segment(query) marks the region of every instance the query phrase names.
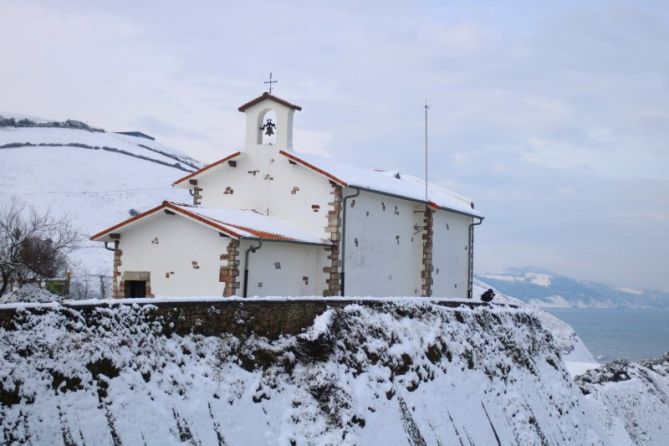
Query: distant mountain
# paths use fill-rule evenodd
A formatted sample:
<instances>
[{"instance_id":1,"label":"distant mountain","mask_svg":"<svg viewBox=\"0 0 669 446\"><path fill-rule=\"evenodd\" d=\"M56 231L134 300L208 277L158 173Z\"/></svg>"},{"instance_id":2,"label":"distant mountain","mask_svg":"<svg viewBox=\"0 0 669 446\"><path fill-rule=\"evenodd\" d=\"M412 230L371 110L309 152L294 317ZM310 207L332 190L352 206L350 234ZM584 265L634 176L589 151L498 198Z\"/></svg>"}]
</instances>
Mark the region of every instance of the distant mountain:
<instances>
[{"instance_id":1,"label":"distant mountain","mask_svg":"<svg viewBox=\"0 0 669 446\"><path fill-rule=\"evenodd\" d=\"M476 275L479 280L486 283L504 293L544 308L669 308L669 293L654 290L642 289L618 288L595 282L578 280L553 273L544 269L533 267L509 269L501 273L482 273Z\"/></svg>"},{"instance_id":2,"label":"distant mountain","mask_svg":"<svg viewBox=\"0 0 669 446\"><path fill-rule=\"evenodd\" d=\"M0 112L0 164L3 168L0 177L0 208L14 199L43 211L48 210L56 216L67 215L85 238L134 214L158 205L164 200L187 202L192 200L187 191L170 187L175 180L201 167L201 163L178 150L161 144L150 137L135 131L125 134L111 133L75 120L55 121ZM99 293L103 279L108 283L111 272L112 255L101 243L85 241L82 247L71 256L73 277L84 288L79 295L92 297Z\"/></svg>"}]
</instances>

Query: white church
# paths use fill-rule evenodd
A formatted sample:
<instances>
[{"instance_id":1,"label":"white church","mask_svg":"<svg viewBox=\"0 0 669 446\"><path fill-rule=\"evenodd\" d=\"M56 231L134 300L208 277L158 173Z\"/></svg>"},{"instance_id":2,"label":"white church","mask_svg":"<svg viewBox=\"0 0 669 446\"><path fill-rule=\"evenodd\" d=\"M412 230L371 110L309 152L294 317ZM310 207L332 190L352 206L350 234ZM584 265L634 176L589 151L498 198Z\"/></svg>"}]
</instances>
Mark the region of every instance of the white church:
<instances>
[{"instance_id":1,"label":"white church","mask_svg":"<svg viewBox=\"0 0 669 446\"><path fill-rule=\"evenodd\" d=\"M244 148L174 182L174 187L188 188L193 198L192 204L166 202L100 232L90 239L114 245L113 297L196 296L414 296L472 297L474 227L484 220L469 199L432 184L426 188L423 180L396 171L368 170L297 152L293 148L293 115L301 108L269 93L265 93L238 108L246 115L246 140Z\"/></svg>"}]
</instances>

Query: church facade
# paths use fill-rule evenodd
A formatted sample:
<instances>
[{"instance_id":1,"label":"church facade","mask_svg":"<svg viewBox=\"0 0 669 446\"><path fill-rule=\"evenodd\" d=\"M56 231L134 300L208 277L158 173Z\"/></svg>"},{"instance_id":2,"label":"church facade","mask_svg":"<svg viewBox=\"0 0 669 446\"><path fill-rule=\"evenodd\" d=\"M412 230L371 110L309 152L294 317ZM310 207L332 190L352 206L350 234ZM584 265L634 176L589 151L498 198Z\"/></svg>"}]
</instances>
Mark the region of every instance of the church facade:
<instances>
[{"instance_id":1,"label":"church facade","mask_svg":"<svg viewBox=\"0 0 669 446\"><path fill-rule=\"evenodd\" d=\"M394 171L368 170L297 152L292 148L293 115L300 107L267 93L239 107L246 116L246 142L244 148L176 181L173 186L188 189L194 200L189 204L166 202L98 233L90 239L114 245L113 297L186 296L413 296L471 297L474 236L474 227L484 220L469 199L432 184L427 185L420 179Z\"/></svg>"}]
</instances>

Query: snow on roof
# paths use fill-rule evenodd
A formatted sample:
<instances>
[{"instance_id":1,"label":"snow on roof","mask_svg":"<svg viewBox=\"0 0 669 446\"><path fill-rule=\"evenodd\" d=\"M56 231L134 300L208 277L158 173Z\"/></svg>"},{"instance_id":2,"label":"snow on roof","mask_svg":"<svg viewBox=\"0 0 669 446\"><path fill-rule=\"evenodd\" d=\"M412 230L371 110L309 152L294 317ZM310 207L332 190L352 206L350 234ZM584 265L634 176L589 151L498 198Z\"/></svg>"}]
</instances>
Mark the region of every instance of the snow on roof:
<instances>
[{"instance_id":1,"label":"snow on roof","mask_svg":"<svg viewBox=\"0 0 669 446\"><path fill-rule=\"evenodd\" d=\"M355 187L417 201L425 202L425 183L422 179L395 171L365 169L309 154L297 153L280 150L280 154L326 177L332 181L343 186ZM485 217L482 213L474 209L472 201L468 198L432 183L428 183L428 194L429 204L435 207L481 218ZM243 152L237 151L225 157L175 181L172 185L180 187L188 187L187 180L200 177L201 174L210 173L227 162L239 157L244 156Z\"/></svg>"},{"instance_id":2,"label":"snow on roof","mask_svg":"<svg viewBox=\"0 0 669 446\"><path fill-rule=\"evenodd\" d=\"M313 155L303 154L298 154L281 150L280 153L290 159L326 176L336 183L346 186L354 187L414 200L425 202L425 180L406 174L401 174L397 171L375 170L367 169L349 165ZM468 198L428 182L428 196L429 202L437 207L477 217L483 217L482 213L474 209L472 201Z\"/></svg>"},{"instance_id":3,"label":"snow on roof","mask_svg":"<svg viewBox=\"0 0 669 446\"><path fill-rule=\"evenodd\" d=\"M194 213L202 217L233 228L243 238L257 238L265 240L279 240L327 245L331 243L278 217L265 215L254 210L220 209L203 208L184 205L175 205L185 211Z\"/></svg>"},{"instance_id":4,"label":"snow on roof","mask_svg":"<svg viewBox=\"0 0 669 446\"><path fill-rule=\"evenodd\" d=\"M111 239L110 234L121 232L130 226L161 211L166 210L198 222L215 230L226 234L234 238L280 241L326 245L331 243L318 236L297 227L288 222L277 217L265 215L253 210L208 209L165 201L162 204L149 210L106 229L91 237L91 240L102 241L107 241Z\"/></svg>"}]
</instances>

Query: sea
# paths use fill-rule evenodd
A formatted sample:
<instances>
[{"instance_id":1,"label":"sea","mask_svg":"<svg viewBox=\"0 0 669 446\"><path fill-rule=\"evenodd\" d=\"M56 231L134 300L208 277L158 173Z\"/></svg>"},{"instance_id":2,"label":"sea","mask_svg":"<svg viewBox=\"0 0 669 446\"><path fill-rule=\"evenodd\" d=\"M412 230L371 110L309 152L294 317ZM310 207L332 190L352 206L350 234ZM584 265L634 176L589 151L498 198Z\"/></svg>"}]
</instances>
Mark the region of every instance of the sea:
<instances>
[{"instance_id":1,"label":"sea","mask_svg":"<svg viewBox=\"0 0 669 446\"><path fill-rule=\"evenodd\" d=\"M573 309L545 309L550 313L571 325L597 360L602 363L621 358L633 361L657 357L669 351L669 309Z\"/></svg>"}]
</instances>

